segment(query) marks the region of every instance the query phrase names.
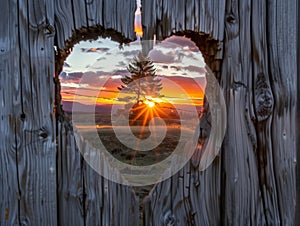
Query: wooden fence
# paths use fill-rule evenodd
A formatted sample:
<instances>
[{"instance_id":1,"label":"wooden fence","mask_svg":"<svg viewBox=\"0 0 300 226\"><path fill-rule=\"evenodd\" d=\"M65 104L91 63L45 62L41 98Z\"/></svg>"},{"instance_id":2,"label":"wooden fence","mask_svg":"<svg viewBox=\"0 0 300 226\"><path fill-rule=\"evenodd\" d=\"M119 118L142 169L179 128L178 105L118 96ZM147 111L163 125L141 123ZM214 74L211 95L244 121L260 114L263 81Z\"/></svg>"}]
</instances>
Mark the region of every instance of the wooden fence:
<instances>
[{"instance_id":1,"label":"wooden fence","mask_svg":"<svg viewBox=\"0 0 300 226\"><path fill-rule=\"evenodd\" d=\"M168 180L156 184L144 201L143 216L145 225L293 225L296 207L296 132L297 48L298 4L296 0L281 1L229 0L225 1L213 0L142 0L144 39L150 39L155 34L158 39L163 39L174 33L190 37L200 49L207 63L214 72L223 89L227 108L227 131L220 155L207 170L200 172L190 163ZM62 63L73 44L80 40L95 38L98 34L122 42L128 42L134 39L134 13L137 6L133 0L10 0L1 2L0 12L2 16L0 31L0 187L0 225L75 225L139 225L139 200L132 188L114 183L98 175L84 160L79 150L89 146L76 147L72 126L64 119L60 104L60 89L58 76Z\"/></svg>"}]
</instances>

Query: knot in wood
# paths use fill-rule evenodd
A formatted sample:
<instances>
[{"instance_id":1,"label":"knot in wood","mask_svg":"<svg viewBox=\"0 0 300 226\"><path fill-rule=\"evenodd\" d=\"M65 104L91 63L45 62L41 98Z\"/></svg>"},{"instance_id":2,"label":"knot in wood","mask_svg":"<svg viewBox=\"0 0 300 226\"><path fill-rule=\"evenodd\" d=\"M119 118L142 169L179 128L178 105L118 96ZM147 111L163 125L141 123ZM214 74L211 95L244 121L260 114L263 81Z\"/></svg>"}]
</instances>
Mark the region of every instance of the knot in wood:
<instances>
[{"instance_id":1,"label":"knot in wood","mask_svg":"<svg viewBox=\"0 0 300 226\"><path fill-rule=\"evenodd\" d=\"M44 31L46 35L54 35L55 33L55 27L49 23L46 23L44 26Z\"/></svg>"},{"instance_id":2,"label":"knot in wood","mask_svg":"<svg viewBox=\"0 0 300 226\"><path fill-rule=\"evenodd\" d=\"M233 14L229 14L226 19L227 22L232 24L236 22L235 16Z\"/></svg>"},{"instance_id":3,"label":"knot in wood","mask_svg":"<svg viewBox=\"0 0 300 226\"><path fill-rule=\"evenodd\" d=\"M163 225L166 226L175 226L176 219L172 212L172 210L171 212L170 210L166 212L163 218Z\"/></svg>"},{"instance_id":4,"label":"knot in wood","mask_svg":"<svg viewBox=\"0 0 300 226\"><path fill-rule=\"evenodd\" d=\"M257 76L254 88L255 88L255 109L256 115L258 122L264 121L265 120L271 115L273 108L274 104L274 100L271 88L267 81L265 76L264 73L259 73Z\"/></svg>"},{"instance_id":5,"label":"knot in wood","mask_svg":"<svg viewBox=\"0 0 300 226\"><path fill-rule=\"evenodd\" d=\"M23 121L24 121L26 117L25 113L23 113L20 115L20 119Z\"/></svg>"},{"instance_id":6,"label":"knot in wood","mask_svg":"<svg viewBox=\"0 0 300 226\"><path fill-rule=\"evenodd\" d=\"M49 135L49 133L46 127L42 127L39 131L39 135L41 139L47 139Z\"/></svg>"}]
</instances>

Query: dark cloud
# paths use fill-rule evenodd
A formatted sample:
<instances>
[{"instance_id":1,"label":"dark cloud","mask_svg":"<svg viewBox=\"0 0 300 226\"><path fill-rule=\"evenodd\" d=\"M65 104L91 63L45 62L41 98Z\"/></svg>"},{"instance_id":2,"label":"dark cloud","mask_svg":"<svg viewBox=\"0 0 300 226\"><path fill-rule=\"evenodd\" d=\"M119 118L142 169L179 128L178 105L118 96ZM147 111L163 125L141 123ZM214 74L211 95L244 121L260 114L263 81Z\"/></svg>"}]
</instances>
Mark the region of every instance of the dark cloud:
<instances>
[{"instance_id":1,"label":"dark cloud","mask_svg":"<svg viewBox=\"0 0 300 226\"><path fill-rule=\"evenodd\" d=\"M205 74L206 72L205 68L201 67L193 66L194 65L189 65L189 66L182 68L185 70L192 71L193 72L197 72L201 74Z\"/></svg>"},{"instance_id":2,"label":"dark cloud","mask_svg":"<svg viewBox=\"0 0 300 226\"><path fill-rule=\"evenodd\" d=\"M65 71L62 71L59 75L59 76L61 79L65 79L69 76L68 75Z\"/></svg>"},{"instance_id":3,"label":"dark cloud","mask_svg":"<svg viewBox=\"0 0 300 226\"><path fill-rule=\"evenodd\" d=\"M132 59L135 55L136 56L141 52L138 50L133 50L131 51L125 51L121 53L126 57L131 56L132 56Z\"/></svg>"},{"instance_id":4,"label":"dark cloud","mask_svg":"<svg viewBox=\"0 0 300 226\"><path fill-rule=\"evenodd\" d=\"M114 70L111 75L125 75L126 73L126 75L130 73L128 71L124 69L125 70L120 69L118 70Z\"/></svg>"},{"instance_id":5,"label":"dark cloud","mask_svg":"<svg viewBox=\"0 0 300 226\"><path fill-rule=\"evenodd\" d=\"M69 73L63 72L60 74L60 78L67 80L78 80L82 77L83 73L81 72L75 72ZM63 73L65 74L62 74Z\"/></svg>"},{"instance_id":6,"label":"dark cloud","mask_svg":"<svg viewBox=\"0 0 300 226\"><path fill-rule=\"evenodd\" d=\"M84 52L88 53L91 52L106 52L110 50L110 48L102 47L99 47L95 48L81 48L81 51Z\"/></svg>"},{"instance_id":7,"label":"dark cloud","mask_svg":"<svg viewBox=\"0 0 300 226\"><path fill-rule=\"evenodd\" d=\"M67 68L71 67L67 62L64 62L63 68L64 67L69 67Z\"/></svg>"},{"instance_id":8,"label":"dark cloud","mask_svg":"<svg viewBox=\"0 0 300 226\"><path fill-rule=\"evenodd\" d=\"M172 66L169 68L174 69L178 71L182 70L182 67L180 66Z\"/></svg>"},{"instance_id":9,"label":"dark cloud","mask_svg":"<svg viewBox=\"0 0 300 226\"><path fill-rule=\"evenodd\" d=\"M128 102L132 100L132 97L128 96L124 97L121 97L117 98L118 101L123 102Z\"/></svg>"},{"instance_id":10,"label":"dark cloud","mask_svg":"<svg viewBox=\"0 0 300 226\"><path fill-rule=\"evenodd\" d=\"M166 54L164 53L160 50L153 49L149 54L149 56L153 62L160 63L170 64L171 63L178 62L175 58L174 54L173 54L170 52L166 53Z\"/></svg>"},{"instance_id":11,"label":"dark cloud","mask_svg":"<svg viewBox=\"0 0 300 226\"><path fill-rule=\"evenodd\" d=\"M122 61L121 61L119 62L118 62L117 66L120 67L124 67L124 68L128 65Z\"/></svg>"},{"instance_id":12,"label":"dark cloud","mask_svg":"<svg viewBox=\"0 0 300 226\"><path fill-rule=\"evenodd\" d=\"M174 43L176 47L176 45L183 47L188 47L188 50L191 51L195 52L199 52L199 50L195 43L188 38L180 36L172 36L168 38L163 42L161 43L162 45L170 48L173 45L165 45L169 43ZM173 47L174 49L174 44Z\"/></svg>"}]
</instances>

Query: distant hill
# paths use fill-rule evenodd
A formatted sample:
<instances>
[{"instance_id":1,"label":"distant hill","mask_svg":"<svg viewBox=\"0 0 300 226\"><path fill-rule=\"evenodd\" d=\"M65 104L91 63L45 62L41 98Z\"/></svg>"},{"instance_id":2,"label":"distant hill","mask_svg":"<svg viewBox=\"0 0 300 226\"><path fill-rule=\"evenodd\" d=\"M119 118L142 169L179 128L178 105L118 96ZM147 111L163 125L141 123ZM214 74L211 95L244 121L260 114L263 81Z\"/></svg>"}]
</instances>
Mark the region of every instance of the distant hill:
<instances>
[{"instance_id":1,"label":"distant hill","mask_svg":"<svg viewBox=\"0 0 300 226\"><path fill-rule=\"evenodd\" d=\"M81 109L80 110L79 113L91 113L102 114L107 115L111 114L112 109L112 105L108 104L104 104L98 105L95 106L95 112L93 109L93 112L90 111L90 106L80 103L77 102L77 108ZM65 112L70 113L68 114L72 113L73 102L69 101L62 101L62 105ZM181 105L177 105L177 111L182 111L187 113L192 112L192 111L195 106ZM168 104L165 103L165 104L161 106L161 108L167 111L174 109L175 106ZM196 108L198 112L202 111L203 107L204 106L196 106Z\"/></svg>"},{"instance_id":2,"label":"distant hill","mask_svg":"<svg viewBox=\"0 0 300 226\"><path fill-rule=\"evenodd\" d=\"M93 111L93 113L102 114L109 114L111 113L112 105L108 104L103 104L101 105L96 105L95 107L95 111ZM74 102L68 101L62 101L62 105L65 112L70 113L72 113L73 103ZM77 108L78 108L80 109L79 113L91 113L90 108L90 106L83 104L77 102L76 104Z\"/></svg>"}]
</instances>

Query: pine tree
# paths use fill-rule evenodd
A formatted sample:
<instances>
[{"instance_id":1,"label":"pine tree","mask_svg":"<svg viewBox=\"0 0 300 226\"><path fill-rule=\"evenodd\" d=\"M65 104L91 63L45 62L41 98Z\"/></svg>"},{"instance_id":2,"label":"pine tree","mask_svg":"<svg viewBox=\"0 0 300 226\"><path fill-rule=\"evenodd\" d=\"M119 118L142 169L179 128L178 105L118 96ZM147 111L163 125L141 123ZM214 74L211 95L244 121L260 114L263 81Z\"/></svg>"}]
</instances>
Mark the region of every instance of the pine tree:
<instances>
[{"instance_id":1,"label":"pine tree","mask_svg":"<svg viewBox=\"0 0 300 226\"><path fill-rule=\"evenodd\" d=\"M130 72L132 76L126 76L120 79L125 84L118 87L118 89L131 94L135 94L135 97L130 98L130 100L136 100L136 102L145 100L146 96L157 97L161 97L160 92L162 88L161 79L157 78L156 70L152 61L147 57L146 57L140 52L137 57L135 57L129 64L127 68L128 72Z\"/></svg>"}]
</instances>

